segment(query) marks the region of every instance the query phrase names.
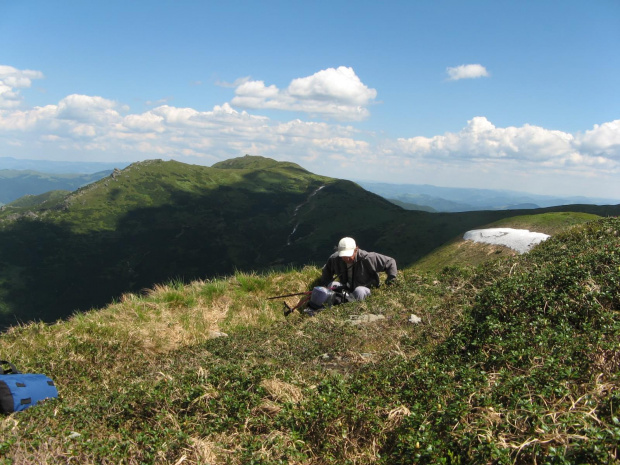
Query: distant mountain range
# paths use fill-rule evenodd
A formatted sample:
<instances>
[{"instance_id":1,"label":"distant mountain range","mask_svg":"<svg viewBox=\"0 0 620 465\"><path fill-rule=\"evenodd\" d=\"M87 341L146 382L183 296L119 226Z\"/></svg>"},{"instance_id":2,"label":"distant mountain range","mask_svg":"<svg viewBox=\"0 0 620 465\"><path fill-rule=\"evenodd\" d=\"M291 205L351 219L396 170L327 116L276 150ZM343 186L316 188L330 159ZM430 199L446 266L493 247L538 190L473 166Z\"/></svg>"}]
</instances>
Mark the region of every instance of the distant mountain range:
<instances>
[{"instance_id":1,"label":"distant mountain range","mask_svg":"<svg viewBox=\"0 0 620 465\"><path fill-rule=\"evenodd\" d=\"M456 212L490 210L503 210L532 209L575 204L596 205L613 205L620 204L620 199L602 198L592 198L580 196L562 197L531 194L522 192L499 190L464 188L450 188L427 185L379 183L373 182L357 181L363 188L387 199L406 209L442 212Z\"/></svg>"},{"instance_id":2,"label":"distant mountain range","mask_svg":"<svg viewBox=\"0 0 620 465\"><path fill-rule=\"evenodd\" d=\"M11 157L0 157L0 170L30 170L43 173L56 174L90 174L105 171L111 171L116 168L122 169L128 166L130 162L82 162L60 161L54 161L31 159L18 159Z\"/></svg>"},{"instance_id":3,"label":"distant mountain range","mask_svg":"<svg viewBox=\"0 0 620 465\"><path fill-rule=\"evenodd\" d=\"M0 206L11 202L24 196L42 194L54 190L72 191L109 175L115 169L125 168L129 163L74 162L66 162L39 160L17 159L10 157L0 157Z\"/></svg>"},{"instance_id":4,"label":"distant mountain range","mask_svg":"<svg viewBox=\"0 0 620 465\"><path fill-rule=\"evenodd\" d=\"M37 195L52 191L62 190L65 191L72 191L91 183L111 174L112 170L101 171L91 174L50 174L29 170L20 170L0 169L0 206L14 201L24 196Z\"/></svg>"}]
</instances>

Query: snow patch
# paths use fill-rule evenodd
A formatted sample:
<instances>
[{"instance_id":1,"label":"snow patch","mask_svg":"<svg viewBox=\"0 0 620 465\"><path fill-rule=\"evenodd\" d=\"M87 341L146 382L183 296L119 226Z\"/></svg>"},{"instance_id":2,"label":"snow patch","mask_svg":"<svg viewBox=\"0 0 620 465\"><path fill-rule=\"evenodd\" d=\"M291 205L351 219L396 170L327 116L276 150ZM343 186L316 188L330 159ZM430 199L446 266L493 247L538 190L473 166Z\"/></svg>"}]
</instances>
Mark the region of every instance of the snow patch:
<instances>
[{"instance_id":1,"label":"snow patch","mask_svg":"<svg viewBox=\"0 0 620 465\"><path fill-rule=\"evenodd\" d=\"M490 244L506 246L522 254L527 252L540 243L548 239L550 236L543 233L532 232L528 230L507 228L491 228L489 229L471 230L464 234L463 239Z\"/></svg>"}]
</instances>

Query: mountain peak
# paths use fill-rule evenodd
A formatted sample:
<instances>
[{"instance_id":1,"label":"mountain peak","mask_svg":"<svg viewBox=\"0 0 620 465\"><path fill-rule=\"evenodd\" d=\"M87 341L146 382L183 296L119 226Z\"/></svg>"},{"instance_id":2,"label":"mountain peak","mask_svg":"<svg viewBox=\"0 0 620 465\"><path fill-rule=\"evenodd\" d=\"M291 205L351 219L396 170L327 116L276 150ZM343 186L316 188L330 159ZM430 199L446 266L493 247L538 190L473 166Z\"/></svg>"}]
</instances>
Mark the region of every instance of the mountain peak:
<instances>
[{"instance_id":1,"label":"mountain peak","mask_svg":"<svg viewBox=\"0 0 620 465\"><path fill-rule=\"evenodd\" d=\"M275 168L292 168L308 172L297 164L289 162L282 162L269 158L261 156L247 155L244 156L230 159L213 164L211 168L224 169L250 169L255 170Z\"/></svg>"}]
</instances>

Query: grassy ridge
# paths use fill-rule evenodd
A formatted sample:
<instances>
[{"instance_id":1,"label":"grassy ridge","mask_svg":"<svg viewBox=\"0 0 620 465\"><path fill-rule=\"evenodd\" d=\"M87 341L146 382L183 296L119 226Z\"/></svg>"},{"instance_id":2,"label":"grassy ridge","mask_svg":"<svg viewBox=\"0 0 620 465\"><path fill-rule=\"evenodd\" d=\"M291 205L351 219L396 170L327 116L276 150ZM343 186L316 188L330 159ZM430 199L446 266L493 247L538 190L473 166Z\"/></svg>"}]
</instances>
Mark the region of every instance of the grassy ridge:
<instances>
[{"instance_id":1,"label":"grassy ridge","mask_svg":"<svg viewBox=\"0 0 620 465\"><path fill-rule=\"evenodd\" d=\"M489 262L477 268L450 267L437 274L422 274L407 268L396 287L378 289L365 303L343 305L309 319L297 314L285 319L280 311L281 302L265 300L268 296L304 290L320 271L312 267L281 273L256 274L239 273L229 278L184 284L175 281L142 295L129 294L103 311L84 313L60 324L17 327L0 336L0 350L26 371L42 371L55 377L62 397L18 414L0 418L0 456L3 463L308 463L390 463L620 463L620 315L620 220L613 218L586 223L553 237L526 255ZM383 314L385 319L370 325L350 326L350 317L363 313ZM415 326L406 321L414 312L424 323Z\"/></svg>"}]
</instances>

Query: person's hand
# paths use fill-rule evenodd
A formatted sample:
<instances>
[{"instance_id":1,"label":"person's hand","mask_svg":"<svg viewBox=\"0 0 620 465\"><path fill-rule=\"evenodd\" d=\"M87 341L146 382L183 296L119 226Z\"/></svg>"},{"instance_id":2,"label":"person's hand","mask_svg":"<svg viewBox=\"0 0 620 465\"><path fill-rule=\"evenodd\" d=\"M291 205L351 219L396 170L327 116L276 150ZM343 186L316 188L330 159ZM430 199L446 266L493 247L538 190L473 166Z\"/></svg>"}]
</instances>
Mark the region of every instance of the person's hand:
<instances>
[{"instance_id":1,"label":"person's hand","mask_svg":"<svg viewBox=\"0 0 620 465\"><path fill-rule=\"evenodd\" d=\"M396 278L397 277L392 276L388 276L388 278L386 280L386 285L391 285L395 284Z\"/></svg>"}]
</instances>

